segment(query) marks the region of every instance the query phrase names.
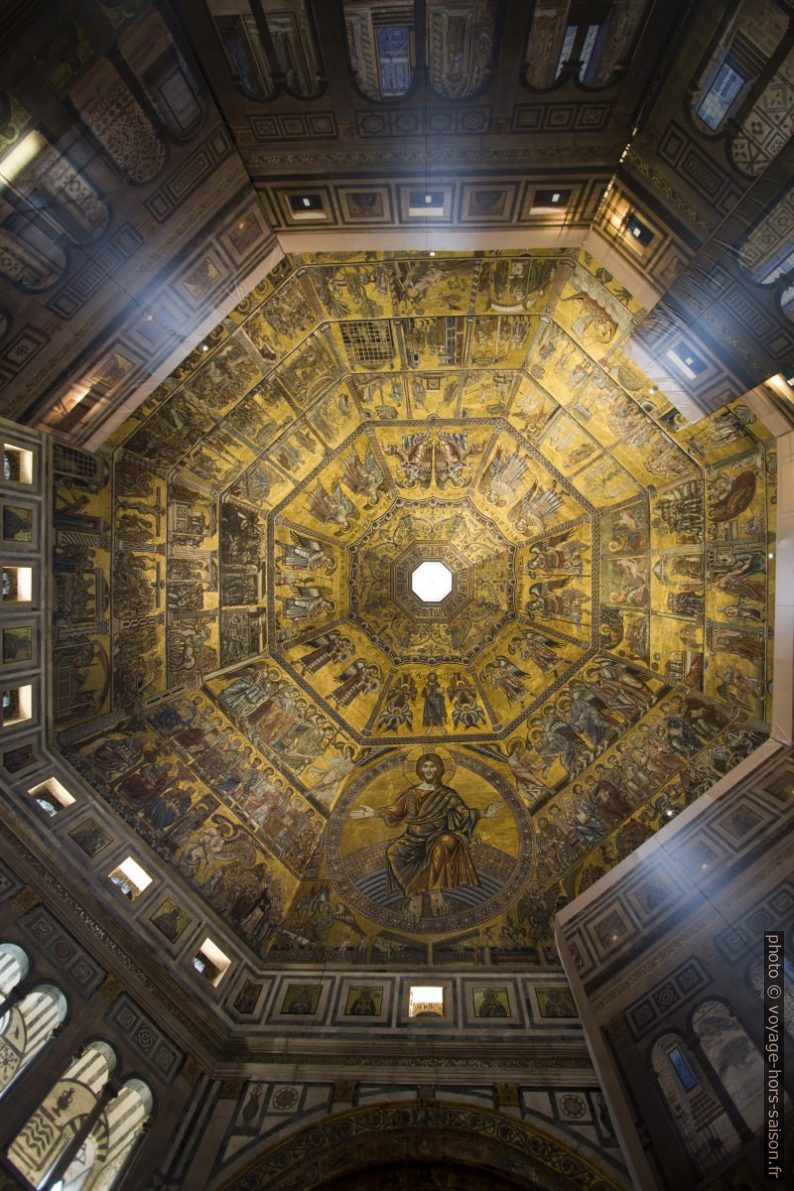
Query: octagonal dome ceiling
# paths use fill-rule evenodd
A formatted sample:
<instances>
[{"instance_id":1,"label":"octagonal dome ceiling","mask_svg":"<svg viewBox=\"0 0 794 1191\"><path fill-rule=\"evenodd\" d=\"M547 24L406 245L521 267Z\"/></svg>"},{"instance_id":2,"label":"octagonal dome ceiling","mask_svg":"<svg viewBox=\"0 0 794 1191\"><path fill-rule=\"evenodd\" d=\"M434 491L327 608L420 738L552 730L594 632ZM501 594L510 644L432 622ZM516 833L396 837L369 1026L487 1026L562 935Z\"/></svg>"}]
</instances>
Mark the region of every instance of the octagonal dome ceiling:
<instances>
[{"instance_id":1,"label":"octagonal dome ceiling","mask_svg":"<svg viewBox=\"0 0 794 1191\"><path fill-rule=\"evenodd\" d=\"M770 712L774 448L771 436L742 402L690 427L623 351L640 307L590 256L535 253L321 255L284 260L116 432L107 452L107 473L94 482L59 477L54 515L56 716L68 759L204 902L207 915L258 956L285 962L530 963L553 959L553 911L630 852L762 741ZM452 590L440 600L421 599L411 578L428 561L448 569ZM667 896L663 874L648 897Z\"/></svg>"}]
</instances>

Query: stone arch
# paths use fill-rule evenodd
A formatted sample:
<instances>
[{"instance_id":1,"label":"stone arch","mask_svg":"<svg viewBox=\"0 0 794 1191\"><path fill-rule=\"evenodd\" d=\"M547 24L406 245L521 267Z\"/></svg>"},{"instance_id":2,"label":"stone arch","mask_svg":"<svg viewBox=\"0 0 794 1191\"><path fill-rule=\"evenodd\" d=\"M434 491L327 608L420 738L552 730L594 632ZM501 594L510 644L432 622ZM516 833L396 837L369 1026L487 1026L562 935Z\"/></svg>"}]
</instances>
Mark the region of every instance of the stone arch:
<instances>
[{"instance_id":1,"label":"stone arch","mask_svg":"<svg viewBox=\"0 0 794 1191\"><path fill-rule=\"evenodd\" d=\"M648 7L646 0L617 0L601 17L586 12L586 6L572 4L567 0L548 0L535 5L527 38L523 74L524 82L534 90L546 90L574 79L586 89L599 89L614 83L624 74Z\"/></svg>"},{"instance_id":2,"label":"stone arch","mask_svg":"<svg viewBox=\"0 0 794 1191\"><path fill-rule=\"evenodd\" d=\"M534 1124L472 1106L443 1102L372 1105L330 1117L306 1128L256 1157L245 1170L216 1185L227 1191L262 1191L277 1185L281 1191L328 1191L335 1187L345 1187L352 1176L368 1178L376 1171L414 1166L446 1171L465 1171L471 1191L477 1187L477 1179L488 1177L496 1188L528 1186L558 1191L576 1188L603 1191L620 1186L619 1181L578 1150Z\"/></svg>"},{"instance_id":3,"label":"stone arch","mask_svg":"<svg viewBox=\"0 0 794 1191\"><path fill-rule=\"evenodd\" d=\"M740 1138L720 1101L716 1090L684 1036L675 1031L669 1031L656 1039L649 1053L649 1066L655 1077L671 1122L687 1154L699 1175L703 1175L713 1166L719 1163L726 1153L734 1153L740 1144Z\"/></svg>"},{"instance_id":4,"label":"stone arch","mask_svg":"<svg viewBox=\"0 0 794 1191\"><path fill-rule=\"evenodd\" d=\"M85 1121L89 1120L118 1064L118 1058L113 1048L104 1040L91 1040L72 1061L10 1144L7 1151L9 1162L37 1188L54 1168Z\"/></svg>"},{"instance_id":5,"label":"stone arch","mask_svg":"<svg viewBox=\"0 0 794 1191\"><path fill-rule=\"evenodd\" d=\"M16 1004L5 1010L0 1009L0 1097L8 1090L14 1081L49 1041L56 1029L65 1021L68 1011L68 1002L62 991L56 985L42 984L33 989Z\"/></svg>"},{"instance_id":6,"label":"stone arch","mask_svg":"<svg viewBox=\"0 0 794 1191\"><path fill-rule=\"evenodd\" d=\"M247 98L262 101L276 98L283 92L297 99L315 99L324 92L326 84L325 71L311 9L304 0L264 0L256 16L249 0L237 0L231 5L221 0L206 0L207 7L226 55L233 79L239 91Z\"/></svg>"},{"instance_id":7,"label":"stone arch","mask_svg":"<svg viewBox=\"0 0 794 1191\"><path fill-rule=\"evenodd\" d=\"M151 1089L145 1081L135 1077L126 1081L99 1117L83 1145L63 1174L63 1191L109 1191L118 1181L151 1115L154 1101Z\"/></svg>"},{"instance_id":8,"label":"stone arch","mask_svg":"<svg viewBox=\"0 0 794 1191\"><path fill-rule=\"evenodd\" d=\"M698 1003L692 1014L692 1028L705 1055L725 1090L751 1130L760 1132L764 1117L764 1106L756 1088L763 1084L764 1062L761 1054L731 1006L721 999L712 998Z\"/></svg>"},{"instance_id":9,"label":"stone arch","mask_svg":"<svg viewBox=\"0 0 794 1191\"><path fill-rule=\"evenodd\" d=\"M27 953L15 943L2 941L0 945L0 1001L11 993L16 986L25 978L29 970L30 962Z\"/></svg>"},{"instance_id":10,"label":"stone arch","mask_svg":"<svg viewBox=\"0 0 794 1191\"><path fill-rule=\"evenodd\" d=\"M716 37L697 71L690 95L688 113L693 126L701 135L713 138L724 134L731 117L735 117L769 61L773 58L785 36L788 22L785 12L772 0L740 0L723 9Z\"/></svg>"},{"instance_id":11,"label":"stone arch","mask_svg":"<svg viewBox=\"0 0 794 1191\"><path fill-rule=\"evenodd\" d=\"M452 1161L446 1162L425 1161L384 1163L335 1178L323 1184L319 1191L408 1191L412 1188L421 1188L436 1191L520 1191L526 1184L496 1175L493 1171L474 1168Z\"/></svg>"},{"instance_id":12,"label":"stone arch","mask_svg":"<svg viewBox=\"0 0 794 1191\"><path fill-rule=\"evenodd\" d=\"M446 99L465 99L480 94L486 89L496 70L495 57L498 45L498 29L501 19L503 6L495 0L481 0L457 6L451 5L444 0L427 0L427 61L430 86L436 94Z\"/></svg>"},{"instance_id":13,"label":"stone arch","mask_svg":"<svg viewBox=\"0 0 794 1191\"><path fill-rule=\"evenodd\" d=\"M791 275L794 265L794 187L788 186L739 243L737 254L738 265L757 286L774 286L781 309L789 319L794 320L794 286Z\"/></svg>"}]
</instances>

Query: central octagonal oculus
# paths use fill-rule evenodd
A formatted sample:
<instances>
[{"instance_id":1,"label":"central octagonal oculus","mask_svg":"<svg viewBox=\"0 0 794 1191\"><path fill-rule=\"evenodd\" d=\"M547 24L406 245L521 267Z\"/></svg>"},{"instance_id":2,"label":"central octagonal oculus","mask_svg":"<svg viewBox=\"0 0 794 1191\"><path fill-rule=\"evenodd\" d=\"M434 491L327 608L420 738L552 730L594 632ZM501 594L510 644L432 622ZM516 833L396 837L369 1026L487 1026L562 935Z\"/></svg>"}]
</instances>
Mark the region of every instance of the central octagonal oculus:
<instances>
[{"instance_id":1,"label":"central octagonal oculus","mask_svg":"<svg viewBox=\"0 0 794 1191\"><path fill-rule=\"evenodd\" d=\"M452 592L453 578L452 573L446 565L439 560L428 560L423 562L412 571L410 578L411 589L417 597L425 603L440 603Z\"/></svg>"}]
</instances>

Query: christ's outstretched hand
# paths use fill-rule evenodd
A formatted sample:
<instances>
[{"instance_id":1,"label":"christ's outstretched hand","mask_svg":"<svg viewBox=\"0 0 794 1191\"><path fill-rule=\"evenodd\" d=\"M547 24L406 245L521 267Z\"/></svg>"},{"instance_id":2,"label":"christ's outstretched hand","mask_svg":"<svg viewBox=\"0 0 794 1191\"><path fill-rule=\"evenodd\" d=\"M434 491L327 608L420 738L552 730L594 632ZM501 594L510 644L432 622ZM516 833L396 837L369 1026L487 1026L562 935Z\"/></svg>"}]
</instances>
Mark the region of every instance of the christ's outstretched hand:
<instances>
[{"instance_id":1,"label":"christ's outstretched hand","mask_svg":"<svg viewBox=\"0 0 794 1191\"><path fill-rule=\"evenodd\" d=\"M350 811L350 819L366 819L380 816L378 810L368 805L364 804Z\"/></svg>"}]
</instances>

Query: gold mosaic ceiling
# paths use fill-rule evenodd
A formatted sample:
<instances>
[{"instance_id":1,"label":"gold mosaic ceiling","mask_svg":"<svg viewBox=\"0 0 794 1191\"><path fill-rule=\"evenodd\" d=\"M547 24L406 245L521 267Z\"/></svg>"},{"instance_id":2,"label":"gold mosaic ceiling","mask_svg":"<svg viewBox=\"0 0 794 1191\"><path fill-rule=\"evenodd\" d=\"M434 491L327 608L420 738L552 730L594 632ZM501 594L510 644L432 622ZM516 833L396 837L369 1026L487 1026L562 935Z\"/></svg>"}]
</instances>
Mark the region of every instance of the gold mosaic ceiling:
<instances>
[{"instance_id":1,"label":"gold mosaic ceiling","mask_svg":"<svg viewBox=\"0 0 794 1191\"><path fill-rule=\"evenodd\" d=\"M106 482L86 490L64 482L57 493L55 575L60 604L56 650L81 688L59 712L67 739L74 764L247 947L279 961L538 962L552 958L551 919L555 908L623 857L762 740L770 710L774 450L766 430L741 403L688 427L622 350L640 307L590 257L550 254L298 256L283 262L115 434ZM76 516L113 528L81 539L85 567L111 591L110 622L84 631L83 672L65 647L81 626L79 604L63 576ZM425 604L411 590L411 574L428 559L445 563L452 577L451 595ZM117 724L92 733L89 723L116 708Z\"/></svg>"}]
</instances>

